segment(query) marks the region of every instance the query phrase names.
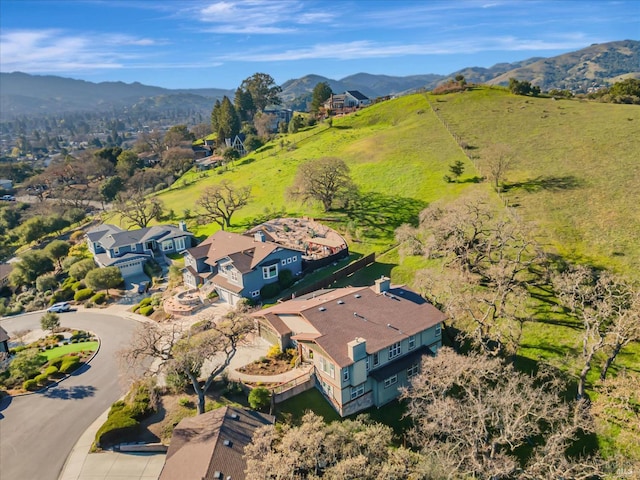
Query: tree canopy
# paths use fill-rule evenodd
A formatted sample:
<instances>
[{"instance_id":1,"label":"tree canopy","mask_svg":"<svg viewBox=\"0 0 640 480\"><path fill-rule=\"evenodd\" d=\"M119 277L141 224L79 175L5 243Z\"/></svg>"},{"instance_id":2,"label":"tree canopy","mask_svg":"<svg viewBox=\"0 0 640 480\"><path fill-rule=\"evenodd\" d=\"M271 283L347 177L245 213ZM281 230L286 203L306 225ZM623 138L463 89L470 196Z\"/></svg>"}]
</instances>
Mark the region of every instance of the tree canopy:
<instances>
[{"instance_id":1,"label":"tree canopy","mask_svg":"<svg viewBox=\"0 0 640 480\"><path fill-rule=\"evenodd\" d=\"M202 207L205 212L203 216L205 220L216 222L223 230L231 225L231 219L233 214L239 209L246 206L251 196L251 186L235 187L228 179L223 181L206 189L196 202L198 206Z\"/></svg>"},{"instance_id":2,"label":"tree canopy","mask_svg":"<svg viewBox=\"0 0 640 480\"><path fill-rule=\"evenodd\" d=\"M329 99L333 92L328 82L319 82L314 88L312 93L311 110L316 113L328 98Z\"/></svg>"},{"instance_id":3,"label":"tree canopy","mask_svg":"<svg viewBox=\"0 0 640 480\"><path fill-rule=\"evenodd\" d=\"M265 73L256 73L242 81L240 88L245 91L250 93L254 105L257 111L264 111L265 107L269 105L281 105L281 100L279 96L282 90L280 86L276 85L275 80L269 75Z\"/></svg>"},{"instance_id":4,"label":"tree canopy","mask_svg":"<svg viewBox=\"0 0 640 480\"><path fill-rule=\"evenodd\" d=\"M304 162L298 168L293 184L288 191L288 196L294 199L299 199L305 202L312 201L321 201L325 211L330 211L336 200L357 189L349 175L349 168L343 160L335 157L324 157L319 159Z\"/></svg>"}]
</instances>

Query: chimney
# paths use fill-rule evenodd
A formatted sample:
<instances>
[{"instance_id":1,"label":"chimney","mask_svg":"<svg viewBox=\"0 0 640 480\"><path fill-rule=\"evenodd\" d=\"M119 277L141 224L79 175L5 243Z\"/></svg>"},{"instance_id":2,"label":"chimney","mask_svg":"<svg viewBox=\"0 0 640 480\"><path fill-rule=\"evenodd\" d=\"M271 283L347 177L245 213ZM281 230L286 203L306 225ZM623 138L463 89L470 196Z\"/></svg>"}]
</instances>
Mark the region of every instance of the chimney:
<instances>
[{"instance_id":1,"label":"chimney","mask_svg":"<svg viewBox=\"0 0 640 480\"><path fill-rule=\"evenodd\" d=\"M185 232L189 231L187 229L186 222L184 221L180 221L179 224L179 229L184 232Z\"/></svg>"},{"instance_id":2,"label":"chimney","mask_svg":"<svg viewBox=\"0 0 640 480\"><path fill-rule=\"evenodd\" d=\"M366 339L357 337L355 339L347 344L348 348L348 356L352 361L356 362L366 357Z\"/></svg>"},{"instance_id":3,"label":"chimney","mask_svg":"<svg viewBox=\"0 0 640 480\"><path fill-rule=\"evenodd\" d=\"M260 231L256 231L254 235L254 240L257 242L265 242L265 237L264 232Z\"/></svg>"},{"instance_id":4,"label":"chimney","mask_svg":"<svg viewBox=\"0 0 640 480\"><path fill-rule=\"evenodd\" d=\"M377 294L382 294L383 292L387 292L390 288L390 278L383 276L381 276L381 278L376 280L375 283L374 288L374 292Z\"/></svg>"}]
</instances>

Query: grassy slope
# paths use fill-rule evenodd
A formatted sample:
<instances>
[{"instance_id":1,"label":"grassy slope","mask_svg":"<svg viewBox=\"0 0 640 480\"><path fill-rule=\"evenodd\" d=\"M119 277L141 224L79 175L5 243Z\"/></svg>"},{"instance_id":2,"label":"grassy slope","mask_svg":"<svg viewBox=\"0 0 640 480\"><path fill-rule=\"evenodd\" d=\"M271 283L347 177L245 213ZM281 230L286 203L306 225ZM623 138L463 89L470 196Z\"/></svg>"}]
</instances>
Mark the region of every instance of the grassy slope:
<instances>
[{"instance_id":1,"label":"grassy slope","mask_svg":"<svg viewBox=\"0 0 640 480\"><path fill-rule=\"evenodd\" d=\"M482 171L482 155L488 145L498 143L509 145L517 157L517 166L506 177L511 186L506 194L510 204L520 205L516 209L525 220L537 224L541 239L563 256L577 262L585 262L612 269L638 280L640 276L636 266L640 264L640 139L640 110L637 106L519 97L500 91L487 89L454 96L433 97L441 115L467 143L478 148L472 152L480 156L479 164Z\"/></svg>"},{"instance_id":2,"label":"grassy slope","mask_svg":"<svg viewBox=\"0 0 640 480\"><path fill-rule=\"evenodd\" d=\"M283 149L278 144L240 160L223 173L211 172L192 174L178 181L175 187L159 194L169 209L174 209L175 221L180 219L185 208L196 210L195 201L206 187L227 178L236 185L251 185L253 197L249 205L236 213L232 219L236 230L246 229L251 219L264 213L265 208L276 210L284 209L289 216L303 215L329 217L338 220L363 242L351 244L352 250L361 253L384 250L393 243L393 230L403 222L415 222L418 214L428 203L439 198L453 198L466 188L479 188L469 184L447 184L441 179L454 159L466 160L460 149L443 132L442 126L431 113L423 96L414 95L368 108L352 116L335 119L333 129L321 126L286 138L297 147L293 150ZM303 161L324 156L336 156L344 159L351 168L352 176L365 195L365 204L350 219L339 212L323 213L318 205L304 205L286 200L286 188L292 183L298 165ZM216 225L198 226L191 220L188 227L199 235L209 235L217 229ZM467 161L468 170L473 168Z\"/></svg>"}]
</instances>

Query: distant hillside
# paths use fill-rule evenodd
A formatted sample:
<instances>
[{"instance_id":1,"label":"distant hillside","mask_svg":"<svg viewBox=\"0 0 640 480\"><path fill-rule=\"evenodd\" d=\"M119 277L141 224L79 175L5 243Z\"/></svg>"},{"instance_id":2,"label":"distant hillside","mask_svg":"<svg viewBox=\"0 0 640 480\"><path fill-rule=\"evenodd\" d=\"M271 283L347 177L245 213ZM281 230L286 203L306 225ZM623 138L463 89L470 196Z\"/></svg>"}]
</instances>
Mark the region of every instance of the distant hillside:
<instances>
[{"instance_id":1,"label":"distant hillside","mask_svg":"<svg viewBox=\"0 0 640 480\"><path fill-rule=\"evenodd\" d=\"M220 98L224 95L233 95L233 91L221 89L175 90L145 85L139 83L109 82L96 83L54 76L45 76L31 75L19 72L0 73L0 114L4 120L18 115L47 114L56 114L83 111L102 111L130 107L145 99L155 98L154 109L174 109L177 105L185 109L197 110L202 109L211 110L214 98Z\"/></svg>"},{"instance_id":2,"label":"distant hillside","mask_svg":"<svg viewBox=\"0 0 640 480\"><path fill-rule=\"evenodd\" d=\"M608 85L616 81L616 77L623 75L640 78L640 41L630 40L600 44L595 44L583 49L554 57L539 60L508 71L484 83L495 85L500 84L507 85L510 77L520 80L526 80L540 87L543 91L554 88L585 92L591 87Z\"/></svg>"},{"instance_id":3,"label":"distant hillside","mask_svg":"<svg viewBox=\"0 0 640 480\"><path fill-rule=\"evenodd\" d=\"M463 74L469 83L507 84L510 77L529 81L545 90L554 88L584 91L596 85L603 86L629 76L640 77L640 42L633 39L590 46L581 50L549 58L534 58L512 63L499 63L491 67L469 67L447 75L427 74L401 77L360 73L337 80L314 74L286 81L281 85L283 105L295 109L304 109L311 98L311 92L317 83L327 81L336 94L348 90L358 90L371 98L409 93L423 88L432 89L440 83L459 74ZM211 88L205 89L168 89L135 83L111 82L96 83L53 76L39 76L15 72L0 74L0 116L5 119L20 115L49 114L129 108L135 104L153 104L154 110L182 108L192 111L210 112L214 99L220 99L225 95L233 98L235 90Z\"/></svg>"}]
</instances>

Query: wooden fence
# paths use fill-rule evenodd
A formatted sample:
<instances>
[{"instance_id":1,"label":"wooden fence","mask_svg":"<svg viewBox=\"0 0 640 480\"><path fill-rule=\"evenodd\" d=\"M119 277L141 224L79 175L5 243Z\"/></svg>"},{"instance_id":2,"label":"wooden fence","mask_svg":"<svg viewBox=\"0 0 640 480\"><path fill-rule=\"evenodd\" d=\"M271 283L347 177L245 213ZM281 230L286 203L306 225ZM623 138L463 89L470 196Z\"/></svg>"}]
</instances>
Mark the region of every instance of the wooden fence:
<instances>
[{"instance_id":1,"label":"wooden fence","mask_svg":"<svg viewBox=\"0 0 640 480\"><path fill-rule=\"evenodd\" d=\"M325 288L331 285L336 281L346 277L367 266L375 262L375 253L370 254L353 262L321 280L300 289L296 291L292 294L292 298L301 296L311 292Z\"/></svg>"}]
</instances>

